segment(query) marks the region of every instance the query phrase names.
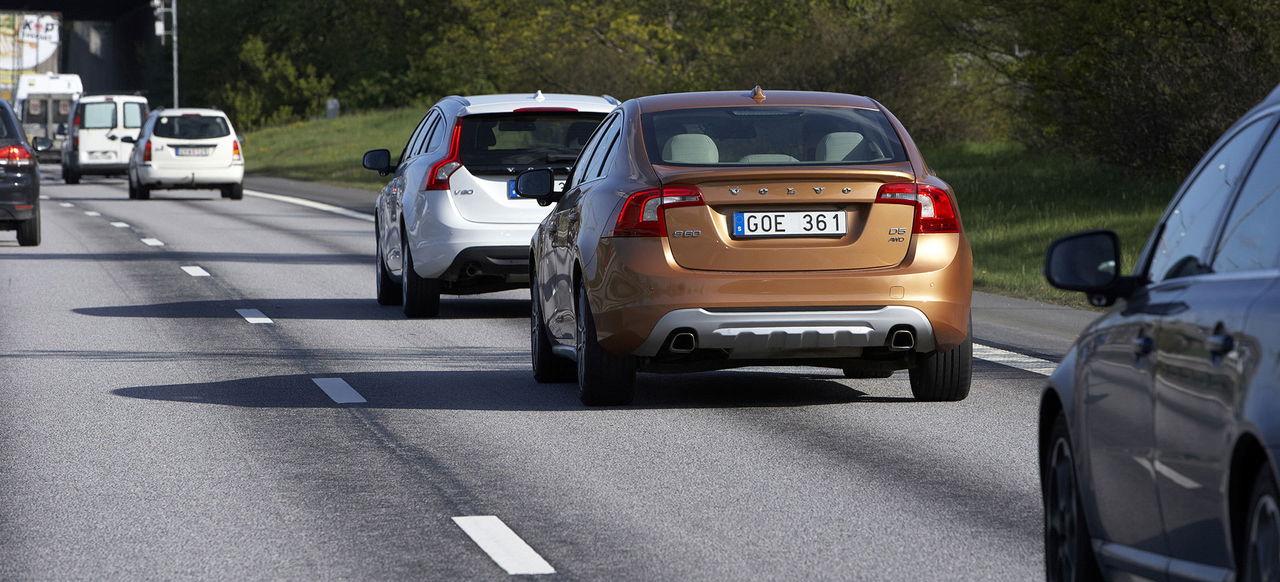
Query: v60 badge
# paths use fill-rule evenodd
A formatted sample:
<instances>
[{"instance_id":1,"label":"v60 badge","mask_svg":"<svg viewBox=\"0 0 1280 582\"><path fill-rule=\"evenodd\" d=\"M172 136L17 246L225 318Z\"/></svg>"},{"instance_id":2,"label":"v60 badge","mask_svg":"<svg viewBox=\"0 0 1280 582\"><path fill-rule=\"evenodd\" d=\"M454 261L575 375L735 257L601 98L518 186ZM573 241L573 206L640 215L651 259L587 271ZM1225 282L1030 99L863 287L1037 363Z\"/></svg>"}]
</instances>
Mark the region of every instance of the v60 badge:
<instances>
[{"instance_id":1,"label":"v60 badge","mask_svg":"<svg viewBox=\"0 0 1280 582\"><path fill-rule=\"evenodd\" d=\"M671 236L677 238L692 238L701 236L701 230L676 230L672 232Z\"/></svg>"}]
</instances>

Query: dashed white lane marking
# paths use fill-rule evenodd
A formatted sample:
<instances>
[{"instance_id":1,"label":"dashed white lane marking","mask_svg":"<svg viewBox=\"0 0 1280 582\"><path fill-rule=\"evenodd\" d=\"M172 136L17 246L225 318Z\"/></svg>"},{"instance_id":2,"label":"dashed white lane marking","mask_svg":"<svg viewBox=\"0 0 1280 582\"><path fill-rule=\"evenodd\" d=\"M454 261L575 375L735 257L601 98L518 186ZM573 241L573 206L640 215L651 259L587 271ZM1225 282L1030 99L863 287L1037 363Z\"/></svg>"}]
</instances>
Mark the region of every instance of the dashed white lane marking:
<instances>
[{"instance_id":1,"label":"dashed white lane marking","mask_svg":"<svg viewBox=\"0 0 1280 582\"><path fill-rule=\"evenodd\" d=\"M110 225L114 227L121 228L127 228L130 226L128 223L122 222L111 222Z\"/></svg>"},{"instance_id":2,"label":"dashed white lane marking","mask_svg":"<svg viewBox=\"0 0 1280 582\"><path fill-rule=\"evenodd\" d=\"M154 238L143 238L139 240L145 244L149 246L164 246L164 243L158 239Z\"/></svg>"},{"instance_id":3,"label":"dashed white lane marking","mask_svg":"<svg viewBox=\"0 0 1280 582\"><path fill-rule=\"evenodd\" d=\"M46 195L40 195L39 198L41 200L50 200L50 197Z\"/></svg>"},{"instance_id":4,"label":"dashed white lane marking","mask_svg":"<svg viewBox=\"0 0 1280 582\"><path fill-rule=\"evenodd\" d=\"M340 378L314 378L313 382L325 392L337 404L364 403L368 401L345 381Z\"/></svg>"},{"instance_id":5,"label":"dashed white lane marking","mask_svg":"<svg viewBox=\"0 0 1280 582\"><path fill-rule=\"evenodd\" d=\"M198 266L182 266L181 269L188 274L193 277L208 277L212 275L202 268Z\"/></svg>"},{"instance_id":6,"label":"dashed white lane marking","mask_svg":"<svg viewBox=\"0 0 1280 582\"><path fill-rule=\"evenodd\" d=\"M75 205L74 204L66 202L63 202L59 203L59 206L66 208L72 207Z\"/></svg>"},{"instance_id":7,"label":"dashed white lane marking","mask_svg":"<svg viewBox=\"0 0 1280 582\"><path fill-rule=\"evenodd\" d=\"M1049 375L1057 368L1057 363L1047 360L1033 357L988 346L979 345L975 343L973 347L973 354L976 358L1042 375Z\"/></svg>"},{"instance_id":8,"label":"dashed white lane marking","mask_svg":"<svg viewBox=\"0 0 1280 582\"><path fill-rule=\"evenodd\" d=\"M274 200L297 205L370 222L374 222L374 216L370 214L358 212L336 206L310 200L288 196L273 194L250 190L245 190L245 194L249 196Z\"/></svg>"},{"instance_id":9,"label":"dashed white lane marking","mask_svg":"<svg viewBox=\"0 0 1280 582\"><path fill-rule=\"evenodd\" d=\"M87 216L96 217L101 216L101 213L96 211L86 211L83 213Z\"/></svg>"},{"instance_id":10,"label":"dashed white lane marking","mask_svg":"<svg viewBox=\"0 0 1280 582\"><path fill-rule=\"evenodd\" d=\"M496 516L468 516L452 518L454 522L502 568L510 575L520 575L553 574L556 570L503 522Z\"/></svg>"},{"instance_id":11,"label":"dashed white lane marking","mask_svg":"<svg viewBox=\"0 0 1280 582\"><path fill-rule=\"evenodd\" d=\"M236 312L249 323L254 324L273 324L274 322L260 311L256 309L236 309Z\"/></svg>"}]
</instances>

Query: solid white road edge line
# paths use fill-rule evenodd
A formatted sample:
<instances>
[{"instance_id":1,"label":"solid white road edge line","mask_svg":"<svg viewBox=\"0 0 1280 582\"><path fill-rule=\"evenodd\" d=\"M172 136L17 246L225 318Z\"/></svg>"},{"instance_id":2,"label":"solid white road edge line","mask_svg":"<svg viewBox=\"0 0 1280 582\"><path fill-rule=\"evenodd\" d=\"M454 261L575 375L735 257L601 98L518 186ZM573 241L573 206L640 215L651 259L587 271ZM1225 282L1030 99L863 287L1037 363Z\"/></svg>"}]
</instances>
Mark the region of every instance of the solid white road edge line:
<instances>
[{"instance_id":1,"label":"solid white road edge line","mask_svg":"<svg viewBox=\"0 0 1280 582\"><path fill-rule=\"evenodd\" d=\"M254 324L274 324L273 320L265 316L260 310L254 309L236 309L236 312L249 323Z\"/></svg>"},{"instance_id":2,"label":"solid white road edge line","mask_svg":"<svg viewBox=\"0 0 1280 582\"><path fill-rule=\"evenodd\" d=\"M114 227L121 228L127 228L130 226L128 223L122 222L111 222L110 225Z\"/></svg>"},{"instance_id":3,"label":"solid white road edge line","mask_svg":"<svg viewBox=\"0 0 1280 582\"><path fill-rule=\"evenodd\" d=\"M1056 369L1057 363L1050 361L975 343L973 347L973 356L980 359L1042 375L1049 375Z\"/></svg>"},{"instance_id":4,"label":"solid white road edge line","mask_svg":"<svg viewBox=\"0 0 1280 582\"><path fill-rule=\"evenodd\" d=\"M198 266L182 266L181 269L188 274L193 277L208 277L212 275L202 268Z\"/></svg>"},{"instance_id":5,"label":"solid white road edge line","mask_svg":"<svg viewBox=\"0 0 1280 582\"><path fill-rule=\"evenodd\" d=\"M164 246L164 243L158 239L154 238L143 238L139 240L145 244L149 246Z\"/></svg>"},{"instance_id":6,"label":"solid white road edge line","mask_svg":"<svg viewBox=\"0 0 1280 582\"><path fill-rule=\"evenodd\" d=\"M475 516L453 517L453 521L502 568L511 575L555 574L555 569L503 522L497 516L487 516Z\"/></svg>"},{"instance_id":7,"label":"solid white road edge line","mask_svg":"<svg viewBox=\"0 0 1280 582\"><path fill-rule=\"evenodd\" d=\"M371 214L358 212L336 206L314 201L294 197L268 193L251 190L244 190L245 195L255 197L264 198L297 205L356 219L373 222L375 217Z\"/></svg>"},{"instance_id":8,"label":"solid white road edge line","mask_svg":"<svg viewBox=\"0 0 1280 582\"><path fill-rule=\"evenodd\" d=\"M311 380L327 394L337 404L364 403L368 401L345 381L340 378L314 378Z\"/></svg>"},{"instance_id":9,"label":"solid white road edge line","mask_svg":"<svg viewBox=\"0 0 1280 582\"><path fill-rule=\"evenodd\" d=\"M101 213L96 211L86 211L83 213L87 216L96 217L101 216Z\"/></svg>"}]
</instances>

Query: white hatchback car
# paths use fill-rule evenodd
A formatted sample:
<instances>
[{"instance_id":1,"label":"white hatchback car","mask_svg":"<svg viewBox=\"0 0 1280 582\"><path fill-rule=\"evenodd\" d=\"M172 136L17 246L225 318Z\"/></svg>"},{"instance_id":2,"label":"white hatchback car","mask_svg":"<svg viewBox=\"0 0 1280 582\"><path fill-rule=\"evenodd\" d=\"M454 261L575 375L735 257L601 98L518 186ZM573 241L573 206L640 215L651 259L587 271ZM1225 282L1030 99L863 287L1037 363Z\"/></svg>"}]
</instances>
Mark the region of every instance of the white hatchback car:
<instances>
[{"instance_id":1,"label":"white hatchback car","mask_svg":"<svg viewBox=\"0 0 1280 582\"><path fill-rule=\"evenodd\" d=\"M122 175L127 173L129 156L132 149L132 143L121 138L127 137L136 138L148 114L148 103L145 97L134 95L91 95L82 97L76 102L62 157L62 173L66 184L78 184L83 175Z\"/></svg>"},{"instance_id":2,"label":"white hatchback car","mask_svg":"<svg viewBox=\"0 0 1280 582\"><path fill-rule=\"evenodd\" d=\"M528 287L530 241L535 230L550 209L515 195L514 186L516 175L531 168L551 168L562 180L602 118L619 104L613 97L546 94L536 93L444 98L433 106L413 132L396 163L385 148L365 153L363 167L393 177L377 198L375 211L377 244L376 275L378 303L385 305L402 305L406 317L429 317L438 314L441 293L470 294Z\"/></svg>"},{"instance_id":3,"label":"white hatchback car","mask_svg":"<svg viewBox=\"0 0 1280 582\"><path fill-rule=\"evenodd\" d=\"M178 108L156 110L146 120L133 148L128 165L130 199L149 199L152 189L219 189L223 198L239 199L243 197L244 162L240 144L242 140L236 134L229 119L222 111L211 109Z\"/></svg>"}]
</instances>

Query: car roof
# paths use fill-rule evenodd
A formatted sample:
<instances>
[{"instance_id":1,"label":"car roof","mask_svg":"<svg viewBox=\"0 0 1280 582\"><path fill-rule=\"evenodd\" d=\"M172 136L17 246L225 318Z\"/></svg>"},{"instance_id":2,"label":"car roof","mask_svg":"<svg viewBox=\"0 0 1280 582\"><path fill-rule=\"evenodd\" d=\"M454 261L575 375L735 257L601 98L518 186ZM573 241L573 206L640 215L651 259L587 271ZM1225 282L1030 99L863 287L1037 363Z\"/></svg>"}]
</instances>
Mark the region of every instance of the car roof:
<instances>
[{"instance_id":1,"label":"car roof","mask_svg":"<svg viewBox=\"0 0 1280 582\"><path fill-rule=\"evenodd\" d=\"M164 108L155 110L161 115L166 116L195 115L213 116L228 117L223 111L210 108Z\"/></svg>"},{"instance_id":2,"label":"car roof","mask_svg":"<svg viewBox=\"0 0 1280 582\"><path fill-rule=\"evenodd\" d=\"M756 101L754 89L743 91L724 91L677 93L648 96L635 99L642 113L675 109L734 106L761 106L794 105L848 107L881 110L879 104L868 97L837 93L809 91L759 90L764 100Z\"/></svg>"},{"instance_id":3,"label":"car roof","mask_svg":"<svg viewBox=\"0 0 1280 582\"><path fill-rule=\"evenodd\" d=\"M618 104L617 100L610 97L572 94L543 93L539 91L534 93L482 95L450 98L460 100L462 108L457 115L462 116L478 114L511 112L520 108L554 107L572 108L579 111L605 113L612 111Z\"/></svg>"},{"instance_id":4,"label":"car roof","mask_svg":"<svg viewBox=\"0 0 1280 582\"><path fill-rule=\"evenodd\" d=\"M111 94L97 94L93 95L82 95L78 100L83 103L98 102L104 102L109 100L123 102L147 102L147 98L137 95Z\"/></svg>"}]
</instances>

